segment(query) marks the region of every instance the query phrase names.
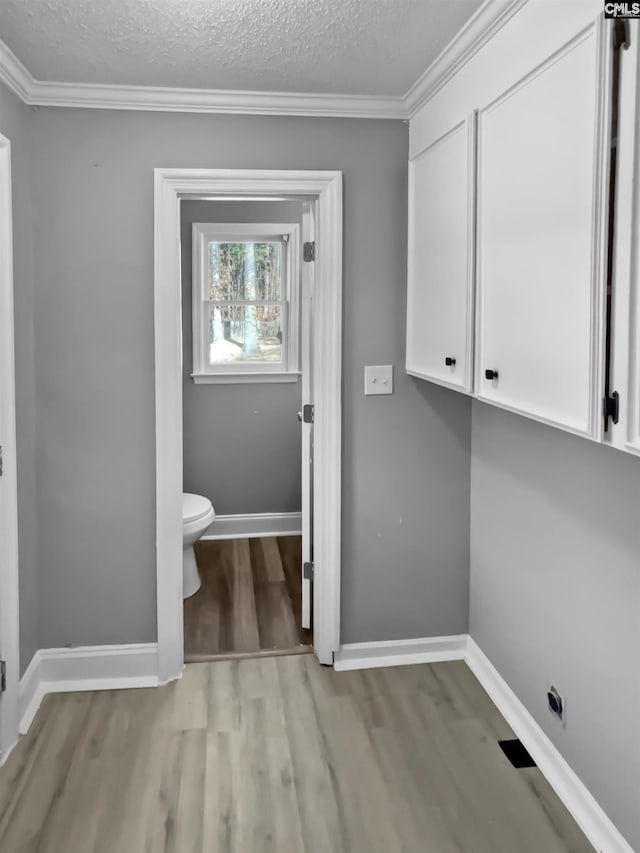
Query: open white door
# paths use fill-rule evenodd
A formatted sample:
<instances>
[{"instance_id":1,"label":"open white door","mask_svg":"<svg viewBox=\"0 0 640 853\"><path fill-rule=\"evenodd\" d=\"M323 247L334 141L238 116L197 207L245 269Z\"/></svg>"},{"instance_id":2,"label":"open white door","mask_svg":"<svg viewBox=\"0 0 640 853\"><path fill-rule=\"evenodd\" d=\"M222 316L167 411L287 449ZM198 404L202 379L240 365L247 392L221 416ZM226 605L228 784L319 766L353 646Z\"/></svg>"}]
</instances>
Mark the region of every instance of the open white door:
<instances>
[{"instance_id":1,"label":"open white door","mask_svg":"<svg viewBox=\"0 0 640 853\"><path fill-rule=\"evenodd\" d=\"M313 304L315 277L315 262L309 253L308 245L315 246L315 203L305 202L303 206L302 229L303 253L301 283L301 318L302 424L302 574L302 628L312 628L313 544L313 379L312 364L313 342Z\"/></svg>"},{"instance_id":2,"label":"open white door","mask_svg":"<svg viewBox=\"0 0 640 853\"><path fill-rule=\"evenodd\" d=\"M4 762L18 735L18 678L19 656L18 633L18 552L14 357L12 241L11 165L9 140L0 135L0 540L0 658L2 665L0 672L0 765Z\"/></svg>"}]
</instances>

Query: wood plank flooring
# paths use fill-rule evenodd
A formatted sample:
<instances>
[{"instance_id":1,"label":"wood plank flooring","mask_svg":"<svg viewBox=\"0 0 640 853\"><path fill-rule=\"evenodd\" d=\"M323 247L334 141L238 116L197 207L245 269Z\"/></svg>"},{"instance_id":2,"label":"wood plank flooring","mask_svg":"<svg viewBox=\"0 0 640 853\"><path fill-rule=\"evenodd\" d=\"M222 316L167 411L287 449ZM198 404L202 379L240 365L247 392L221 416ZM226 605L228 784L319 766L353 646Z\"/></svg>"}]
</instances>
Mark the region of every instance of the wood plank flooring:
<instances>
[{"instance_id":1,"label":"wood plank flooring","mask_svg":"<svg viewBox=\"0 0 640 853\"><path fill-rule=\"evenodd\" d=\"M196 542L195 552L202 585L197 593L184 601L184 649L186 662L237 655L312 652L312 632L301 628L301 536L226 540L210 540Z\"/></svg>"},{"instance_id":2,"label":"wood plank flooring","mask_svg":"<svg viewBox=\"0 0 640 853\"><path fill-rule=\"evenodd\" d=\"M340 673L319 665L311 654L188 665L181 680L159 688L49 695L29 731L0 770L0 849L5 853L594 853L573 820L537 769L515 770L496 744L513 734L464 663L456 662Z\"/></svg>"}]
</instances>

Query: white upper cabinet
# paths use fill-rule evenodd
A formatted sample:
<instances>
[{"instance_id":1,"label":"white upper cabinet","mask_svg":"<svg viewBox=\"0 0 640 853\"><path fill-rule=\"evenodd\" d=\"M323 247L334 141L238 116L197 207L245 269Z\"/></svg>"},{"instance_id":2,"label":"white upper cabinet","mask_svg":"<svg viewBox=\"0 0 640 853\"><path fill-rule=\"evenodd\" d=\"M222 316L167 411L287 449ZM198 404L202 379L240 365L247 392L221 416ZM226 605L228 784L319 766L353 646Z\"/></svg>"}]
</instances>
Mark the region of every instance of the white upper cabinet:
<instances>
[{"instance_id":1,"label":"white upper cabinet","mask_svg":"<svg viewBox=\"0 0 640 853\"><path fill-rule=\"evenodd\" d=\"M424 78L423 101L410 120L407 372L475 396L479 400L640 456L640 27L637 21L605 20L600 0L554 3L513 1L503 15L496 4L494 20L460 36Z\"/></svg>"},{"instance_id":2,"label":"white upper cabinet","mask_svg":"<svg viewBox=\"0 0 640 853\"><path fill-rule=\"evenodd\" d=\"M413 96L419 105L410 120L407 372L473 395L477 399L574 433L640 454L640 252L637 236L640 225L639 111L640 66L637 25L626 32L619 22L605 21L600 0L574 0L570 3L514 2L495 8L493 19L462 33L424 77L424 88ZM620 415L616 424L604 411L614 389L620 394Z\"/></svg>"},{"instance_id":3,"label":"white upper cabinet","mask_svg":"<svg viewBox=\"0 0 640 853\"><path fill-rule=\"evenodd\" d=\"M474 136L475 120L473 116L461 121L411 160L409 164L409 234L406 367L410 374L462 391L471 390L472 371L474 204Z\"/></svg>"},{"instance_id":4,"label":"white upper cabinet","mask_svg":"<svg viewBox=\"0 0 640 853\"><path fill-rule=\"evenodd\" d=\"M597 438L601 430L607 223L607 184L609 167L607 94L610 58L601 27L594 22L478 112L476 390L477 398L577 433Z\"/></svg>"}]
</instances>

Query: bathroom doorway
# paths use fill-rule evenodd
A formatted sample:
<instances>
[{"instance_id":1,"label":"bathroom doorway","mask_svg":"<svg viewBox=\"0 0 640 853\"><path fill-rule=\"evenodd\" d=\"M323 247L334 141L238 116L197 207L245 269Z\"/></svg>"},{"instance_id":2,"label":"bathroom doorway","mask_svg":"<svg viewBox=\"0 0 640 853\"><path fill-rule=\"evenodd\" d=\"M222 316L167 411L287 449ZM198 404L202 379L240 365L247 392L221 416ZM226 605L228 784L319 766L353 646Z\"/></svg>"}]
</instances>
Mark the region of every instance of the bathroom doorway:
<instances>
[{"instance_id":1,"label":"bathroom doorway","mask_svg":"<svg viewBox=\"0 0 640 853\"><path fill-rule=\"evenodd\" d=\"M311 374L314 400L304 401L301 416L305 427L313 430L313 455L316 473L309 485L309 522L313 528L313 559L304 562L300 552L299 579L302 590L313 575L313 594L301 595L301 606L313 611L313 652L321 663L332 664L334 652L339 648L340 628L341 406L342 242L342 174L338 172L293 171L155 169L155 254L156 476L157 602L158 620L158 676L161 683L180 676L184 661L183 649L182 504L183 469L182 460L182 371L181 306L180 203L189 200L230 200L234 198L312 198L316 213L315 253L311 245L305 268L314 272L315 302L313 333L310 338L313 355ZM303 577L303 562L311 563Z\"/></svg>"},{"instance_id":2,"label":"bathroom doorway","mask_svg":"<svg viewBox=\"0 0 640 853\"><path fill-rule=\"evenodd\" d=\"M183 369L183 483L185 515L184 636L185 662L274 654L312 653L310 580L302 578L304 517L304 550L311 554L310 467L310 426L300 416L304 401L310 400L311 358L310 344L313 281L303 257L302 232L310 237L315 199L302 197L255 197L188 199L181 201L182 333Z\"/></svg>"}]
</instances>

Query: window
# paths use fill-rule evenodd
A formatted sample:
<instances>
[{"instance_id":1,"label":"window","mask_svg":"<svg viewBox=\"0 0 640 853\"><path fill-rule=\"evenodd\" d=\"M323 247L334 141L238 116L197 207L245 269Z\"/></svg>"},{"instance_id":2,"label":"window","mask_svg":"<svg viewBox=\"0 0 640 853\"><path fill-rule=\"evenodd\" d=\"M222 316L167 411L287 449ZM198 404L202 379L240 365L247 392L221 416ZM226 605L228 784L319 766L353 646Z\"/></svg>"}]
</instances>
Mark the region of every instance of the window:
<instances>
[{"instance_id":1,"label":"window","mask_svg":"<svg viewBox=\"0 0 640 853\"><path fill-rule=\"evenodd\" d=\"M299 226L295 224L226 224L194 223L192 227L193 251L193 378L196 383L221 382L296 381L299 375L298 340Z\"/></svg>"}]
</instances>

